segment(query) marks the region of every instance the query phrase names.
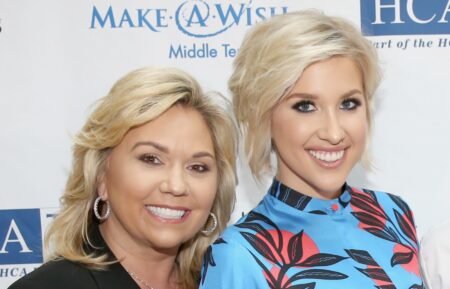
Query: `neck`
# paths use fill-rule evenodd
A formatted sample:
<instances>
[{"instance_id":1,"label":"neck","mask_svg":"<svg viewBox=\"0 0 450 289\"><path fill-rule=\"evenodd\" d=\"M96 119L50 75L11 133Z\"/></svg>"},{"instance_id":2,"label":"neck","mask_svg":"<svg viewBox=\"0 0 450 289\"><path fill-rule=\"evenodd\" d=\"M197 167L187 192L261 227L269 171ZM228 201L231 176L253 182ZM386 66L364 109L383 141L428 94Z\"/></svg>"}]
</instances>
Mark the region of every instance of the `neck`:
<instances>
[{"instance_id":1,"label":"neck","mask_svg":"<svg viewBox=\"0 0 450 289\"><path fill-rule=\"evenodd\" d=\"M296 177L282 177L279 171L276 176L276 179L282 183L290 188L294 189L294 190L303 194L310 197L320 199L329 200L337 198L342 194L342 188L344 184L335 189L328 191L324 191L317 188L309 184L299 177L295 176Z\"/></svg>"},{"instance_id":2,"label":"neck","mask_svg":"<svg viewBox=\"0 0 450 289\"><path fill-rule=\"evenodd\" d=\"M177 281L177 271L175 263L178 249L160 249L152 248L151 244L145 243L141 244L125 233L117 232L113 227L109 219L99 226L101 235L112 252L126 270L135 274L139 278L132 278L143 288L147 288L137 280L141 279L155 289L164 288L175 288Z\"/></svg>"}]
</instances>

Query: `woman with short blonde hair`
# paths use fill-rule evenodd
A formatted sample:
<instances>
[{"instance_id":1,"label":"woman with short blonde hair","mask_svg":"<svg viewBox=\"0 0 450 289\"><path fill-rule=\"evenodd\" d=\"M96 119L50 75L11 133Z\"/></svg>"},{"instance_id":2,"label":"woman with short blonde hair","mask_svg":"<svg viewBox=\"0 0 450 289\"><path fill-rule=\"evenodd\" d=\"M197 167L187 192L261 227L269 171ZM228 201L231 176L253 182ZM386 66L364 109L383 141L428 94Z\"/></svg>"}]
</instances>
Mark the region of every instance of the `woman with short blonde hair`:
<instances>
[{"instance_id":1,"label":"woman with short blonde hair","mask_svg":"<svg viewBox=\"0 0 450 289\"><path fill-rule=\"evenodd\" d=\"M234 225L227 228L217 241L208 249L204 262L200 288L269 289L281 288L285 289L369 288L424 288L418 265L418 247L412 213L403 199L388 193L352 187L346 183L350 171L366 154L371 124L372 100L380 79L376 51L357 29L344 19L325 15L317 11L299 11L273 17L252 27L245 37L234 62L234 69L229 82L235 114L243 134L245 153L253 176L260 180L262 176L274 175L272 183L262 201ZM276 167L271 164L271 154L276 158Z\"/></svg>"}]
</instances>

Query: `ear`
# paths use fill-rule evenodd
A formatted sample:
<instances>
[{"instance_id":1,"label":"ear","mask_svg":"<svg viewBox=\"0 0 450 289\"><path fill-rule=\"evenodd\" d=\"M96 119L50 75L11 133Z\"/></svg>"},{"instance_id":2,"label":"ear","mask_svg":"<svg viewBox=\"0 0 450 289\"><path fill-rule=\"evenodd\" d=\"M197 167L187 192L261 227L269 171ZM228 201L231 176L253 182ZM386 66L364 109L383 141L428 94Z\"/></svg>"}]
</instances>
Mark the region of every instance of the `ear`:
<instances>
[{"instance_id":1,"label":"ear","mask_svg":"<svg viewBox=\"0 0 450 289\"><path fill-rule=\"evenodd\" d=\"M102 200L104 201L108 200L108 195L107 184L106 186L107 180L106 175L103 171L98 178L97 185L97 193Z\"/></svg>"}]
</instances>

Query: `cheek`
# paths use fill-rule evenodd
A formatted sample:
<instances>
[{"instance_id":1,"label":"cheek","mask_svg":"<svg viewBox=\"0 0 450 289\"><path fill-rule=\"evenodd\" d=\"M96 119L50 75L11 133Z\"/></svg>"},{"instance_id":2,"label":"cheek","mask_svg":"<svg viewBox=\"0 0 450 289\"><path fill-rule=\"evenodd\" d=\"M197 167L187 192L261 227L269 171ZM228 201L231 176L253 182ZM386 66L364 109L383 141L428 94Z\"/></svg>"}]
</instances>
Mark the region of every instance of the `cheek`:
<instances>
[{"instance_id":1,"label":"cheek","mask_svg":"<svg viewBox=\"0 0 450 289\"><path fill-rule=\"evenodd\" d=\"M210 209L211 208L215 198L218 186L217 179L218 178L207 178L200 180L196 180L192 187L193 191L193 194L195 194L195 198L200 206L206 209Z\"/></svg>"},{"instance_id":2,"label":"cheek","mask_svg":"<svg viewBox=\"0 0 450 289\"><path fill-rule=\"evenodd\" d=\"M350 129L352 141L353 141L354 145L360 146L362 150L365 148L369 132L368 125L366 122L355 122L357 121L353 122Z\"/></svg>"},{"instance_id":3,"label":"cheek","mask_svg":"<svg viewBox=\"0 0 450 289\"><path fill-rule=\"evenodd\" d=\"M108 190L112 198L131 199L142 199L147 196L149 192L153 191L157 184L158 174L151 174L144 172L140 170L134 170L133 168L125 169L125 166L124 169L111 174L111 180L108 185Z\"/></svg>"},{"instance_id":4,"label":"cheek","mask_svg":"<svg viewBox=\"0 0 450 289\"><path fill-rule=\"evenodd\" d=\"M292 119L284 119L282 120L278 119L276 123L272 126L272 138L275 143L280 147L290 144L294 143L301 144L307 141L309 137L313 134L314 128L314 123L309 122L302 120L295 119L291 118Z\"/></svg>"}]
</instances>

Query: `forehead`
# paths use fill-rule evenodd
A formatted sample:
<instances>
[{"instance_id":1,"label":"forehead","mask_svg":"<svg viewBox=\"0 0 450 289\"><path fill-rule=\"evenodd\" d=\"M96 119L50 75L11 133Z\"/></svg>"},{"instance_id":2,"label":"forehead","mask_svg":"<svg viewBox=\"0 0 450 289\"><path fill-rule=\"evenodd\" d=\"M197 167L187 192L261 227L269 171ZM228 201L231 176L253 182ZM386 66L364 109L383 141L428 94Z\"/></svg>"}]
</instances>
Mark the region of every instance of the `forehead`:
<instances>
[{"instance_id":1,"label":"forehead","mask_svg":"<svg viewBox=\"0 0 450 289\"><path fill-rule=\"evenodd\" d=\"M208 126L203 116L198 111L193 108L181 105L174 105L158 117L137 127L130 129L125 135L122 141L118 146L125 146L129 148L135 145L136 142L155 141L166 147L170 150L181 149L187 151L201 150L211 152L215 151L214 150L211 134Z\"/></svg>"},{"instance_id":2,"label":"forehead","mask_svg":"<svg viewBox=\"0 0 450 289\"><path fill-rule=\"evenodd\" d=\"M356 61L349 57L343 56L334 56L324 60L315 62L306 67L294 84L281 99L282 100L296 94L307 94L315 97L337 95L343 95L352 90L358 90L365 98L364 89L363 75L359 65Z\"/></svg>"}]
</instances>

